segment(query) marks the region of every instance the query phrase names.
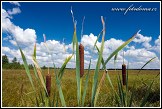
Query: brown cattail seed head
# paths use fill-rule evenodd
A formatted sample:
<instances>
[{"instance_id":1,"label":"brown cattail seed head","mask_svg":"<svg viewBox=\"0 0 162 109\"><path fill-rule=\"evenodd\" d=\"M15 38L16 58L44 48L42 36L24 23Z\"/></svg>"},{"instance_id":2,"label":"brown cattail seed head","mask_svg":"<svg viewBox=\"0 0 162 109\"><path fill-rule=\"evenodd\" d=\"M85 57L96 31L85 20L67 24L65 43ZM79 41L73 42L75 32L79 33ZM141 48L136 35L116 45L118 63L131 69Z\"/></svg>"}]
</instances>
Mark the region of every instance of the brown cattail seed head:
<instances>
[{"instance_id":1,"label":"brown cattail seed head","mask_svg":"<svg viewBox=\"0 0 162 109\"><path fill-rule=\"evenodd\" d=\"M50 95L51 83L51 75L49 73L46 77L46 87L48 95L49 97Z\"/></svg>"},{"instance_id":2,"label":"brown cattail seed head","mask_svg":"<svg viewBox=\"0 0 162 109\"><path fill-rule=\"evenodd\" d=\"M80 76L81 78L84 74L84 47L81 43L79 46L79 50L80 64Z\"/></svg>"},{"instance_id":3,"label":"brown cattail seed head","mask_svg":"<svg viewBox=\"0 0 162 109\"><path fill-rule=\"evenodd\" d=\"M126 85L126 65L124 63L122 66L122 75L123 85Z\"/></svg>"}]
</instances>

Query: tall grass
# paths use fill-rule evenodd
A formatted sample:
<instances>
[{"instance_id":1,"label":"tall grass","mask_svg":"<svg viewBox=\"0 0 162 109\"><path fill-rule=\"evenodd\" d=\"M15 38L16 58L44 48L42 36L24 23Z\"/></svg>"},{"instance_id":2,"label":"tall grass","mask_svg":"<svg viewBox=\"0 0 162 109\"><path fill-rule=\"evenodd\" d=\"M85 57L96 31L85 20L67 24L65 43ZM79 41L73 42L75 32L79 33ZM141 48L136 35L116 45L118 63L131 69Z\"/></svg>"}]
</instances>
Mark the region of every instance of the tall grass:
<instances>
[{"instance_id":1,"label":"tall grass","mask_svg":"<svg viewBox=\"0 0 162 109\"><path fill-rule=\"evenodd\" d=\"M33 54L32 59L34 65L34 69L35 77L37 78L37 82L42 86L38 88L34 86L32 77L31 76L25 56L23 52L19 46L19 48L23 60L26 73L33 88L35 95L35 102L36 106L57 106L58 106L59 99L61 103L61 106L66 106L66 102L62 89L62 85L63 83L61 81L64 74L64 69L65 71L66 66L73 56L76 56L76 82L77 92L76 90L77 100L78 106L85 106L85 99L87 92L88 84L90 76L91 64L91 58L89 63L88 72L86 76L85 75L86 79L85 80L83 92L82 91L81 86L82 88L82 80L84 72L84 48L81 43L79 47L76 30L76 22L73 13L72 8L71 11L74 26L73 41L72 39L73 45L73 53L71 56L67 57L63 64L59 70L56 70L56 68L53 60L53 64L54 72L56 82L54 83L56 84L54 90L51 90L51 76L49 72L47 76L46 77L46 81L41 69L37 61L36 56L36 43L34 46L34 50ZM114 95L114 99L118 107L119 106L132 106L133 99L134 95L134 92L130 92L128 89L128 71L127 69L126 75L126 79L123 80L123 85L119 74L117 77L118 90L115 89L112 82L108 71L106 67L107 63L114 57L114 65L116 59L119 52L120 51L133 40L139 31L115 50L107 57L105 61L104 61L103 57L104 42L106 30L105 22L103 17L101 15L101 22L103 26L101 33L100 32L94 45L94 49L96 48L98 52L98 57L95 69L94 71L91 94L91 98L89 106L96 106L100 92L100 90L104 83L105 78L107 78L112 90L112 94ZM143 99L139 105L140 106L145 106L147 97L148 97L150 91L154 81L154 79L150 84L146 93L146 94ZM102 39L100 48L98 48L96 44L100 36L101 35L102 35ZM101 68L105 71L103 74L101 79L99 81L98 79ZM141 68L141 69L152 61L154 58L150 60ZM55 93L53 97L50 96L50 92L54 92ZM49 51L49 55L51 53L45 41L45 45ZM133 87L134 89L135 83L135 82L134 82ZM46 39L45 35L44 37L44 41ZM37 96L36 91L38 91L38 95ZM126 67L125 65L125 70L123 71L126 71ZM54 105L54 101L56 104ZM125 79L125 74L124 77ZM40 89L38 90L35 89Z\"/></svg>"}]
</instances>

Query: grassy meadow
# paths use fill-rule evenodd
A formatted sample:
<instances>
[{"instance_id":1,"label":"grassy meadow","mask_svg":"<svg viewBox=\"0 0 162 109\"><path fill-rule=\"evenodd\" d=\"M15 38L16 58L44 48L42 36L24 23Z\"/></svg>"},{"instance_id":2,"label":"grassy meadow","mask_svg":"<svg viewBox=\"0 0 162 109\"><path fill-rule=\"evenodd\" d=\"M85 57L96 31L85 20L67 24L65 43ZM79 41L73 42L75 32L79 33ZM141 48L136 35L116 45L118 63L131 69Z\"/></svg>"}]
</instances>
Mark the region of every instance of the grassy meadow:
<instances>
[{"instance_id":1,"label":"grassy meadow","mask_svg":"<svg viewBox=\"0 0 162 109\"><path fill-rule=\"evenodd\" d=\"M33 92L32 87L28 78L25 72L25 70L7 70L3 69L2 72L2 106L5 107L28 107L35 106L35 96ZM149 85L153 79L160 71L161 70L142 70L138 77L137 74L138 70L129 70L128 73L128 87L129 91L134 91L135 93L132 106L138 107L140 103L146 92L146 90ZM77 107L77 90L76 79L75 70L65 69L65 72L62 78L61 83L62 89L66 103L67 108L68 107ZM110 85L107 79L105 78L102 86L99 93L97 102L96 106L99 107L117 107L117 105L115 102ZM160 75L158 75L154 82L147 100L146 106L150 107L154 106L155 107L159 107L160 105ZM92 85L94 70L91 70L88 85L87 92L85 100L85 106L90 106ZM115 89L118 93L117 86L117 73L121 74L121 70L109 70L108 72L109 74ZM50 68L50 73L52 78L51 93L50 98L53 99L51 98L55 95L54 93L56 89L54 70ZM34 85L38 87L41 86L36 80L33 69L31 71L32 77L34 81ZM84 87L86 73L89 71L85 70L85 73L83 77L82 87L82 91ZM60 98L57 103L55 99L53 103L58 105L59 106L61 106L60 100ZM103 71L99 71L99 82L102 76L103 72ZM44 76L46 75L48 71L47 70L43 70ZM136 83L135 87L133 90L132 86L134 82Z\"/></svg>"}]
</instances>

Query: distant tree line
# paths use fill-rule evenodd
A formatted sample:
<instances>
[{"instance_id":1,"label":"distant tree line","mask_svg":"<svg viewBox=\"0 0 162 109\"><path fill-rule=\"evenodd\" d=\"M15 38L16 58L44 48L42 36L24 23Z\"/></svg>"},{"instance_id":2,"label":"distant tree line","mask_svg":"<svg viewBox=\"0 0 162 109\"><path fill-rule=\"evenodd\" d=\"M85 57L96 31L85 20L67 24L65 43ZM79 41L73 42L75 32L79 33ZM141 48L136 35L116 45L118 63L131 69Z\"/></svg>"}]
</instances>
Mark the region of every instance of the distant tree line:
<instances>
[{"instance_id":1,"label":"distant tree line","mask_svg":"<svg viewBox=\"0 0 162 109\"><path fill-rule=\"evenodd\" d=\"M24 65L22 64L19 63L21 62L18 62L16 57L13 58L12 62L9 62L9 60L7 56L8 55L3 55L2 58L2 68L5 69L24 69ZM33 69L33 65L31 64L28 65L29 69ZM48 68L44 65L44 66L40 68L44 69L46 69Z\"/></svg>"},{"instance_id":2,"label":"distant tree line","mask_svg":"<svg viewBox=\"0 0 162 109\"><path fill-rule=\"evenodd\" d=\"M8 55L3 55L2 58L2 68L5 69L24 69L24 65L22 64L19 63L21 62L18 62L16 57L13 58L12 62L9 62L9 60L7 56ZM29 69L32 69L33 68L32 64L27 65L29 66Z\"/></svg>"}]
</instances>

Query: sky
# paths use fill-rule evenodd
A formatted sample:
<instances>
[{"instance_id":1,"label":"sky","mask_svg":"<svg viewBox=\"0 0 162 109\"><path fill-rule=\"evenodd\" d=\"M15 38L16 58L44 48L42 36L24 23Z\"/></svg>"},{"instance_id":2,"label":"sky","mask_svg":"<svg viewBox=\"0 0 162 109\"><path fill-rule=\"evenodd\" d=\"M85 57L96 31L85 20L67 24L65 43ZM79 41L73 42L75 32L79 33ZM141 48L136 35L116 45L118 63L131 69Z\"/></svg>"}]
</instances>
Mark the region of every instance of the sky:
<instances>
[{"instance_id":1,"label":"sky","mask_svg":"<svg viewBox=\"0 0 162 109\"><path fill-rule=\"evenodd\" d=\"M124 58L124 63L127 65L129 61L129 68L138 69L142 67L147 61L154 57L156 57L154 61L148 64L145 68L148 69L160 69L160 37L161 39L160 30L160 2L2 2L1 17L2 24L1 25L2 33L1 37L2 41L2 55L6 54L8 56L10 63L15 56L21 64L22 62L20 52L18 48L15 39L22 49L26 57L29 64L31 64L32 60L31 56L33 52L34 45L36 42L37 50L37 59L40 65L41 66L52 66L53 61L57 67L61 67L61 66L67 57L72 55L72 41L74 29L73 25L73 21L72 17L71 10L72 9L74 17L77 23L77 33L78 41L84 45L84 60L85 68L88 68L89 62L92 58L92 63L91 68L95 68L97 61L97 49L93 50L93 45L97 38L98 34L102 31L102 27L101 16L105 19L106 31L104 47L103 56L105 61L111 53L136 33L140 30L133 41L122 50L118 54L116 65L115 67L113 58L106 64L107 68L121 68ZM75 60L74 56L67 65L67 68L75 68ZM45 33L47 46L49 47L50 55L44 43L43 33L44 35ZM97 42L97 45L100 49L101 41L101 36ZM81 37L82 24L83 24L83 36ZM84 23L82 23L84 16ZM124 57L122 56L124 51Z\"/></svg>"}]
</instances>

